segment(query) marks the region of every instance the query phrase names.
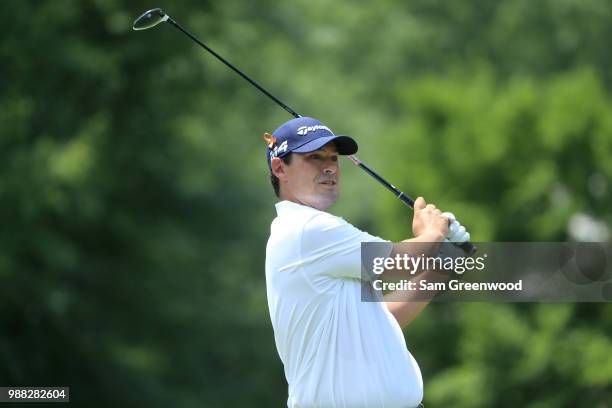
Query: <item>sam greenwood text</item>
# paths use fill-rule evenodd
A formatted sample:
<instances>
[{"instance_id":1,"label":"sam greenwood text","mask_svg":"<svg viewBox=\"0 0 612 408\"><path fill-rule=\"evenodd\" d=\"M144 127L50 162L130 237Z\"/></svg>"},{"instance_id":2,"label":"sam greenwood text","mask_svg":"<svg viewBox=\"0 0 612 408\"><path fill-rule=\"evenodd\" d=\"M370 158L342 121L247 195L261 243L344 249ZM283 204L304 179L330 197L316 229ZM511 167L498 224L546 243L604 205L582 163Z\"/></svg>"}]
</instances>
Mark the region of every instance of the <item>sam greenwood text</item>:
<instances>
[{"instance_id":1,"label":"sam greenwood text","mask_svg":"<svg viewBox=\"0 0 612 408\"><path fill-rule=\"evenodd\" d=\"M406 290L413 291L417 290L428 291L444 291L448 290L455 291L522 291L522 279L515 282L462 282L455 279L445 282L429 282L422 280L416 282L403 279L397 282L385 282L378 280L373 281L373 286L374 290L393 291L399 290L406 291Z\"/></svg>"}]
</instances>

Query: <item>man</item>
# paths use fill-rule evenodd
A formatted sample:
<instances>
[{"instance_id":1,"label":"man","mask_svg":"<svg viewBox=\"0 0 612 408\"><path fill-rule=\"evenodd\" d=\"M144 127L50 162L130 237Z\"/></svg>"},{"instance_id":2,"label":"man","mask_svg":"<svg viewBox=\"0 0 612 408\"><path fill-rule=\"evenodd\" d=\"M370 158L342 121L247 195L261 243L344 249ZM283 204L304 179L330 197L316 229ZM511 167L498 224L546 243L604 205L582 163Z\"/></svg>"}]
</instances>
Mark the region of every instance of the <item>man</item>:
<instances>
[{"instance_id":1,"label":"man","mask_svg":"<svg viewBox=\"0 0 612 408\"><path fill-rule=\"evenodd\" d=\"M283 364L289 387L287 407L346 407L402 408L419 406L423 395L423 384L418 364L407 349L400 326L407 326L428 303L412 301L393 292L389 302L364 302L361 298L361 242L389 242L359 230L342 219L326 212L338 199L340 184L339 156L357 153L357 144L351 137L334 135L330 129L314 118L302 117L286 122L272 133L264 136L268 145L267 158L275 193L282 200L276 204L277 216L272 223L266 254L266 275L268 303L278 352ZM469 235L450 213L445 214L419 197L415 203L412 228L415 237L399 243L388 243L383 257L418 252L430 256L436 255L440 244L446 238L454 242L469 241ZM449 237L449 217L453 223Z\"/></svg>"}]
</instances>

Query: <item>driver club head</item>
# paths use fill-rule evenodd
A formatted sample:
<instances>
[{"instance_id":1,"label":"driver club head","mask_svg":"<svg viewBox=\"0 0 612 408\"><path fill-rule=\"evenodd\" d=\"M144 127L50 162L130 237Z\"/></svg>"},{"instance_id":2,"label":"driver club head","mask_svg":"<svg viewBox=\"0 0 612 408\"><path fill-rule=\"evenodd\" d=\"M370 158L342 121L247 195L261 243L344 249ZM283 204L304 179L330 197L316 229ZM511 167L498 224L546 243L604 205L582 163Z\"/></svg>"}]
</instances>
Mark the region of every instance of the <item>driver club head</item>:
<instances>
[{"instance_id":1,"label":"driver club head","mask_svg":"<svg viewBox=\"0 0 612 408\"><path fill-rule=\"evenodd\" d=\"M145 30L153 27L157 25L162 22L167 21L169 17L161 8L155 8L145 12L137 18L135 20L133 24L133 30Z\"/></svg>"}]
</instances>

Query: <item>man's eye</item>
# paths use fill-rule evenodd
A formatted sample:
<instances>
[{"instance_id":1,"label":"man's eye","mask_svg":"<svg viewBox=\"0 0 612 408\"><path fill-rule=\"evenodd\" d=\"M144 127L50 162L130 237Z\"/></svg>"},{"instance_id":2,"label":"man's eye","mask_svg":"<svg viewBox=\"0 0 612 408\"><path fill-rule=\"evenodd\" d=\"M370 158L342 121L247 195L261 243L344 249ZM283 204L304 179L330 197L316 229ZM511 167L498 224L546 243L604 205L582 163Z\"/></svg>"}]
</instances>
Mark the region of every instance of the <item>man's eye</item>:
<instances>
[{"instance_id":1,"label":"man's eye","mask_svg":"<svg viewBox=\"0 0 612 408\"><path fill-rule=\"evenodd\" d=\"M317 154L314 154L310 156L312 158L310 159L314 159L317 160L321 158L321 156Z\"/></svg>"}]
</instances>

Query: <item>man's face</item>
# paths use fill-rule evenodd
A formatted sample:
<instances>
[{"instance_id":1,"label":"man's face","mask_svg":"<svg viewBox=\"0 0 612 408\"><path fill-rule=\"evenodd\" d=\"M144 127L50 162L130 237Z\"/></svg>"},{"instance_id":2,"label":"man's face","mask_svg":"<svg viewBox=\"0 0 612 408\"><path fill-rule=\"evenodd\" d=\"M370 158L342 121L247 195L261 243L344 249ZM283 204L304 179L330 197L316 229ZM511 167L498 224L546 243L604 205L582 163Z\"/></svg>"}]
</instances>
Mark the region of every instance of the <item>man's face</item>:
<instances>
[{"instance_id":1,"label":"man's face","mask_svg":"<svg viewBox=\"0 0 612 408\"><path fill-rule=\"evenodd\" d=\"M327 144L318 150L308 153L292 153L292 161L288 164L283 163L279 158L273 158L272 167L274 174L279 178L281 189L281 198L325 211L337 201L339 194L340 168L338 160L339 156L336 148L333 142Z\"/></svg>"}]
</instances>

